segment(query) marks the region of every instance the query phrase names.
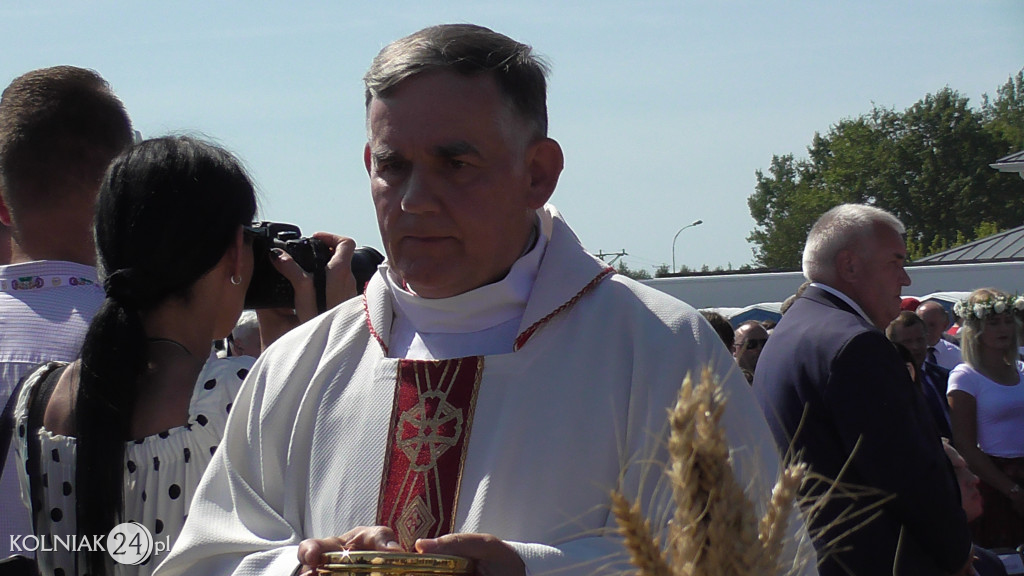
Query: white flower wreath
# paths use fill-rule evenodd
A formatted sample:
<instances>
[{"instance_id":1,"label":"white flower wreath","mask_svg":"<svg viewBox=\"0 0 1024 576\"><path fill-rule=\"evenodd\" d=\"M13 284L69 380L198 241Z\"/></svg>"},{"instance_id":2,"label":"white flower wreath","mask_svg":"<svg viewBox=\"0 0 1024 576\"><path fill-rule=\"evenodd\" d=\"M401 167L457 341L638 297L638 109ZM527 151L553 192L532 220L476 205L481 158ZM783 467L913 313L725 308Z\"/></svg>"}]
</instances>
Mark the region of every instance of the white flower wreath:
<instances>
[{"instance_id":1,"label":"white flower wreath","mask_svg":"<svg viewBox=\"0 0 1024 576\"><path fill-rule=\"evenodd\" d=\"M998 296L976 302L972 305L967 300L963 300L956 303L953 308L955 314L966 321L972 317L982 320L986 317L995 314L1001 314L1008 311L1014 310L1020 312L1024 312L1024 296L1012 295Z\"/></svg>"}]
</instances>

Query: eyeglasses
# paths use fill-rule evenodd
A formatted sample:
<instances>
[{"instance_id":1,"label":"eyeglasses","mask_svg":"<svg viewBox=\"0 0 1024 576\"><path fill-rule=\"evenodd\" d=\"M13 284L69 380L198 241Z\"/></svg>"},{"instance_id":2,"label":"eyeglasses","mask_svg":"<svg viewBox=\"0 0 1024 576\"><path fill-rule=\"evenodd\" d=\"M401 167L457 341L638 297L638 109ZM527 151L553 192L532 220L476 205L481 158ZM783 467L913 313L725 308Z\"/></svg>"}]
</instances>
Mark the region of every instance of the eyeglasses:
<instances>
[{"instance_id":1,"label":"eyeglasses","mask_svg":"<svg viewBox=\"0 0 1024 576\"><path fill-rule=\"evenodd\" d=\"M758 347L763 348L767 341L767 338L763 339L748 339L745 346L746 350L753 350Z\"/></svg>"}]
</instances>

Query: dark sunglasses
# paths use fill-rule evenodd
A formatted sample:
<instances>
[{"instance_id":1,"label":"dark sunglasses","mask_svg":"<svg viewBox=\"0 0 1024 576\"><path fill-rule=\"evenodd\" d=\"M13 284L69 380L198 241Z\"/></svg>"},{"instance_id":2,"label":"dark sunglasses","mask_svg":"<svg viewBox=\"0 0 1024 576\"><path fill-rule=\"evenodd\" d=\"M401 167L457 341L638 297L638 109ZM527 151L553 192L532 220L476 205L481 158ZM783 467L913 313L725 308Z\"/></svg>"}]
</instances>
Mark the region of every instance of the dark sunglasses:
<instances>
[{"instance_id":1,"label":"dark sunglasses","mask_svg":"<svg viewBox=\"0 0 1024 576\"><path fill-rule=\"evenodd\" d=\"M767 341L767 339L748 339L745 346L747 350L752 350L759 347L763 348Z\"/></svg>"}]
</instances>

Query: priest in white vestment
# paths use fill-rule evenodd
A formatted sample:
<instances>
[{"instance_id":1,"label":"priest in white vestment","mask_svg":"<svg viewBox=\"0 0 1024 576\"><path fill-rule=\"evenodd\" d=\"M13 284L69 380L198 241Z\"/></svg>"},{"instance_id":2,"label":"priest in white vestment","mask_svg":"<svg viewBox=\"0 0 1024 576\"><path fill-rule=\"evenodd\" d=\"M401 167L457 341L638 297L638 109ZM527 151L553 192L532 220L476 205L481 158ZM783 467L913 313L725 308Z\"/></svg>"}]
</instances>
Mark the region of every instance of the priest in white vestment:
<instances>
[{"instance_id":1,"label":"priest in white vestment","mask_svg":"<svg viewBox=\"0 0 1024 576\"><path fill-rule=\"evenodd\" d=\"M561 147L546 135L545 69L523 44L471 24L431 27L387 46L366 75L369 141L364 154L387 258L363 294L287 334L259 358L234 404L223 441L208 469L176 546L156 574L290 574L316 566L322 552L345 548L399 550L458 555L476 559L479 574L613 574L628 570L628 558L610 512L610 490L617 489L642 502L658 530L667 522L670 491L662 476L668 412L686 375L709 364L721 378L728 404L723 418L738 479L763 509L779 469L779 458L762 415L728 351L702 317L684 303L618 275L588 253L549 201L563 166ZM804 528L795 515L786 559L801 573L814 573L814 551L796 552Z\"/></svg>"}]
</instances>

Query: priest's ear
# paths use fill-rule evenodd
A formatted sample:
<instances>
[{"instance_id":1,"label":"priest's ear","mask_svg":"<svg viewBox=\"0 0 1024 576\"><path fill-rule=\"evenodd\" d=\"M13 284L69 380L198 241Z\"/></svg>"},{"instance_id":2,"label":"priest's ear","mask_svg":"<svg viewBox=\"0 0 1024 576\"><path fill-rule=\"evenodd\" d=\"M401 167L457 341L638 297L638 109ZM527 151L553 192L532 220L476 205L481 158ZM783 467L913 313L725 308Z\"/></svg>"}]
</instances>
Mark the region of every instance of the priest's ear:
<instances>
[{"instance_id":1,"label":"priest's ear","mask_svg":"<svg viewBox=\"0 0 1024 576\"><path fill-rule=\"evenodd\" d=\"M545 137L532 143L527 150L527 167L530 177L529 208L538 209L544 206L553 194L564 165L564 157L560 146L555 140Z\"/></svg>"}]
</instances>

